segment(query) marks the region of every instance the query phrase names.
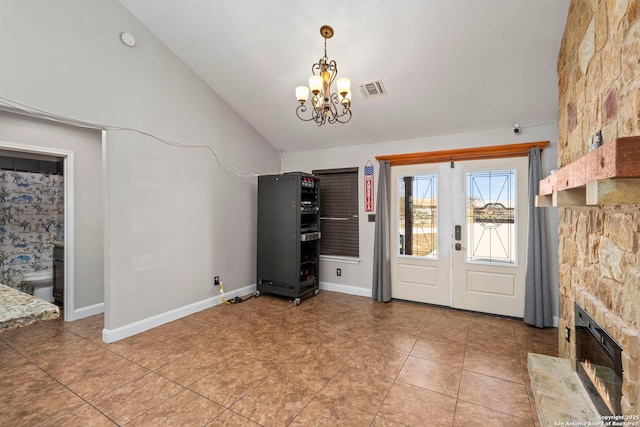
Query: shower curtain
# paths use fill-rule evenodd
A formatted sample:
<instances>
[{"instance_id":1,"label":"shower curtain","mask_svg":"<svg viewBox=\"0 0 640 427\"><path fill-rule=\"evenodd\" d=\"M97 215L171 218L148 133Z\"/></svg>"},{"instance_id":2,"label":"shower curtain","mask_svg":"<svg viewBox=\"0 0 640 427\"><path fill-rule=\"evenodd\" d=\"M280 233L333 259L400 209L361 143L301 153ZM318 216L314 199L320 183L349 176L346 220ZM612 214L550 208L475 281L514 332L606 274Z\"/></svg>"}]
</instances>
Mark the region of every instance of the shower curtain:
<instances>
[{"instance_id":1,"label":"shower curtain","mask_svg":"<svg viewBox=\"0 0 640 427\"><path fill-rule=\"evenodd\" d=\"M64 192L63 176L38 173L0 170L0 282L15 288L20 288L22 273L52 269L53 246L57 243L63 244L64 228L63 198Z\"/></svg>"}]
</instances>

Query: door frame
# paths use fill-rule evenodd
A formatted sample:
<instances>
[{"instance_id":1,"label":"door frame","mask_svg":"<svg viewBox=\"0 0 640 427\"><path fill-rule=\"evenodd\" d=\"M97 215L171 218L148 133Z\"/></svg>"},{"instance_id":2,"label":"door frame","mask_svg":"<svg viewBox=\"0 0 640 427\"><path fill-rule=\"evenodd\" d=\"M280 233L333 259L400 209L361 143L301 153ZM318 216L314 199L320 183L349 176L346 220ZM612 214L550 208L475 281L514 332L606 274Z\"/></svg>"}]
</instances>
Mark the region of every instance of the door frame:
<instances>
[{"instance_id":1,"label":"door frame","mask_svg":"<svg viewBox=\"0 0 640 427\"><path fill-rule=\"evenodd\" d=\"M538 147L541 153L549 145L550 141L533 142L516 144L509 144L493 146L488 146L447 150L389 155L383 155L374 157L379 161L384 160L390 161L390 166L414 165L418 164L437 163L470 160L476 160L511 157L528 156L528 151L534 147Z\"/></svg>"},{"instance_id":2,"label":"door frame","mask_svg":"<svg viewBox=\"0 0 640 427\"><path fill-rule=\"evenodd\" d=\"M64 162L64 226L65 230L64 235L64 311L64 321L71 321L75 320L75 311L74 290L75 286L74 277L74 234L75 229L74 220L74 181L75 159L73 151L15 143L0 140L0 149L5 149L10 151L62 157Z\"/></svg>"},{"instance_id":3,"label":"door frame","mask_svg":"<svg viewBox=\"0 0 640 427\"><path fill-rule=\"evenodd\" d=\"M391 167L396 166L417 165L422 164L452 162L468 160L480 160L499 159L513 157L527 157L530 149L534 147L538 147L541 153L549 145L550 141L538 141L535 142L466 148L401 154L375 156L378 161L384 160L389 161ZM393 255L394 242L390 240L390 251ZM388 212L390 220L396 214L393 212ZM450 277L453 278L453 274L450 270ZM389 238L395 238L390 234ZM451 268L453 268L453 262L451 262ZM391 211L391 204L389 208Z\"/></svg>"}]
</instances>

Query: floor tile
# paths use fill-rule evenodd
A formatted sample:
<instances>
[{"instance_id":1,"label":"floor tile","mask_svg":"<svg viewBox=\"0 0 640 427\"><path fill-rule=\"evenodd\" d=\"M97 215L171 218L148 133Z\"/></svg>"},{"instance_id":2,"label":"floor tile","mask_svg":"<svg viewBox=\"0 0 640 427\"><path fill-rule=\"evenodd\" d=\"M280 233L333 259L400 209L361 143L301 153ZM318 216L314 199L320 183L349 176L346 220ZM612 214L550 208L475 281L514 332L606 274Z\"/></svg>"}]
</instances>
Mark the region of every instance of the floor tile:
<instances>
[{"instance_id":1,"label":"floor tile","mask_svg":"<svg viewBox=\"0 0 640 427\"><path fill-rule=\"evenodd\" d=\"M293 427L321 426L334 427L342 426L347 427L356 427L360 426L365 427L370 426L375 415L324 396L319 395L310 402L294 419L288 426Z\"/></svg>"},{"instance_id":2,"label":"floor tile","mask_svg":"<svg viewBox=\"0 0 640 427\"><path fill-rule=\"evenodd\" d=\"M408 355L411 351L420 333L406 333L391 331L377 331L362 341L367 345L381 350L394 351Z\"/></svg>"},{"instance_id":3,"label":"floor tile","mask_svg":"<svg viewBox=\"0 0 640 427\"><path fill-rule=\"evenodd\" d=\"M202 426L213 420L217 416L223 412L225 408L189 390L183 390L134 419L126 425L129 427L158 426L179 426L183 427L192 426Z\"/></svg>"},{"instance_id":4,"label":"floor tile","mask_svg":"<svg viewBox=\"0 0 640 427\"><path fill-rule=\"evenodd\" d=\"M54 320L0 333L0 425L100 426L115 425L207 425L211 426L334 425L385 427L410 426L518 425L529 426L537 420L526 368L526 356L529 351L557 356L558 330L533 328L517 320L401 301L381 303L362 297L323 291L295 308L288 299L264 295L241 304L217 306L111 344L100 342L104 318L100 315L72 322Z\"/></svg>"},{"instance_id":5,"label":"floor tile","mask_svg":"<svg viewBox=\"0 0 640 427\"><path fill-rule=\"evenodd\" d=\"M380 375L392 378L396 378L408 356L403 353L397 352L393 350L383 350L369 346L362 346L347 363L348 366L358 368L375 375Z\"/></svg>"},{"instance_id":6,"label":"floor tile","mask_svg":"<svg viewBox=\"0 0 640 427\"><path fill-rule=\"evenodd\" d=\"M224 359L214 353L203 351L197 351L193 353L172 361L155 370L155 372L185 387L204 377L216 372L220 367Z\"/></svg>"},{"instance_id":7,"label":"floor tile","mask_svg":"<svg viewBox=\"0 0 640 427\"><path fill-rule=\"evenodd\" d=\"M182 387L154 373L151 373L146 375L104 395L93 402L91 402L96 408L119 424L124 424L128 422L162 402L182 390Z\"/></svg>"},{"instance_id":8,"label":"floor tile","mask_svg":"<svg viewBox=\"0 0 640 427\"><path fill-rule=\"evenodd\" d=\"M520 359L517 354L511 355L507 353L503 354L497 354L485 351L481 349L474 349L468 347L464 357L464 369L470 371L508 380L514 382L524 384L524 377Z\"/></svg>"},{"instance_id":9,"label":"floor tile","mask_svg":"<svg viewBox=\"0 0 640 427\"><path fill-rule=\"evenodd\" d=\"M404 424L390 420L380 416L381 415L377 415L374 419L373 423L372 423L371 427L406 427L407 425L408 424Z\"/></svg>"},{"instance_id":10,"label":"floor tile","mask_svg":"<svg viewBox=\"0 0 640 427\"><path fill-rule=\"evenodd\" d=\"M457 397L460 380L461 368L457 367L429 361L415 357L409 356L397 379L397 381L417 386L453 397Z\"/></svg>"},{"instance_id":11,"label":"floor tile","mask_svg":"<svg viewBox=\"0 0 640 427\"><path fill-rule=\"evenodd\" d=\"M88 400L92 400L149 373L148 370L125 359L113 355L99 363L97 362L93 365L87 365L83 364L82 367L75 368L80 375L74 377L70 380L64 380L63 383L71 390L84 399Z\"/></svg>"},{"instance_id":12,"label":"floor tile","mask_svg":"<svg viewBox=\"0 0 640 427\"><path fill-rule=\"evenodd\" d=\"M97 315L71 322L65 323L65 329L74 333L82 337L93 341L97 340L101 340L104 327L104 314L99 314Z\"/></svg>"},{"instance_id":13,"label":"floor tile","mask_svg":"<svg viewBox=\"0 0 640 427\"><path fill-rule=\"evenodd\" d=\"M462 367L465 354L465 349L466 345L464 343L437 341L424 338L419 338L413 348L410 355L431 361L448 365Z\"/></svg>"},{"instance_id":14,"label":"floor tile","mask_svg":"<svg viewBox=\"0 0 640 427\"><path fill-rule=\"evenodd\" d=\"M265 380L269 376L269 372L257 366L245 365L239 364L220 369L190 385L188 388L228 408L234 403Z\"/></svg>"},{"instance_id":15,"label":"floor tile","mask_svg":"<svg viewBox=\"0 0 640 427\"><path fill-rule=\"evenodd\" d=\"M12 369L5 369L4 367L0 369L0 392L1 400L4 405L10 405L14 402L18 402L35 398L46 391L59 386L59 383L33 364L28 364L13 365Z\"/></svg>"},{"instance_id":16,"label":"floor tile","mask_svg":"<svg viewBox=\"0 0 640 427\"><path fill-rule=\"evenodd\" d=\"M113 427L118 425L101 413L89 404L85 404L80 407L66 413L60 417L43 424L43 427Z\"/></svg>"},{"instance_id":17,"label":"floor tile","mask_svg":"<svg viewBox=\"0 0 640 427\"><path fill-rule=\"evenodd\" d=\"M463 401L459 401L456 407L454 422L453 427L465 427L478 425L482 425L494 427L533 427L533 421L531 417L527 418L520 418L515 416Z\"/></svg>"},{"instance_id":18,"label":"floor tile","mask_svg":"<svg viewBox=\"0 0 640 427\"><path fill-rule=\"evenodd\" d=\"M295 385L272 376L252 390L231 407L233 411L262 425L267 426L278 426L287 425L305 406L316 394L316 393L302 387Z\"/></svg>"},{"instance_id":19,"label":"floor tile","mask_svg":"<svg viewBox=\"0 0 640 427\"><path fill-rule=\"evenodd\" d=\"M470 331L466 345L469 350L469 348L482 351L488 354L517 356L519 351L517 342L514 336L503 336L501 335L497 336L487 335L483 332L474 333Z\"/></svg>"},{"instance_id":20,"label":"floor tile","mask_svg":"<svg viewBox=\"0 0 640 427\"><path fill-rule=\"evenodd\" d=\"M384 401L378 413L379 416L406 426L413 426L420 427L427 426L438 427L442 426L450 427L453 421L456 403L457 399L416 386L399 382L396 382L392 387L387 397Z\"/></svg>"},{"instance_id":21,"label":"floor tile","mask_svg":"<svg viewBox=\"0 0 640 427\"><path fill-rule=\"evenodd\" d=\"M66 413L74 410L82 406L85 402L74 394L56 382L48 382L43 387L38 394L13 400L10 405L3 403L0 407L0 425L5 426L34 426L41 425Z\"/></svg>"},{"instance_id":22,"label":"floor tile","mask_svg":"<svg viewBox=\"0 0 640 427\"><path fill-rule=\"evenodd\" d=\"M306 353L290 360L280 361L275 362L282 365L277 371L280 376L288 381L316 392L320 391L339 371L348 359L344 358L340 361L327 358L319 358L312 353Z\"/></svg>"},{"instance_id":23,"label":"floor tile","mask_svg":"<svg viewBox=\"0 0 640 427\"><path fill-rule=\"evenodd\" d=\"M463 371L460 386L459 399L465 401L520 417L526 419L532 418L531 408L527 391L525 385L469 371Z\"/></svg>"},{"instance_id":24,"label":"floor tile","mask_svg":"<svg viewBox=\"0 0 640 427\"><path fill-rule=\"evenodd\" d=\"M320 394L348 404L374 414L377 412L382 402L387 395L393 383L393 379L387 377L371 374L365 371L353 368L345 367L320 391Z\"/></svg>"},{"instance_id":25,"label":"floor tile","mask_svg":"<svg viewBox=\"0 0 640 427\"><path fill-rule=\"evenodd\" d=\"M460 343L461 344L466 344L468 335L468 327L449 327L444 324L441 324L428 322L428 323L423 329L419 337L435 341Z\"/></svg>"},{"instance_id":26,"label":"floor tile","mask_svg":"<svg viewBox=\"0 0 640 427\"><path fill-rule=\"evenodd\" d=\"M103 343L103 346L110 351L123 357L128 357L140 353L146 353L150 351L149 348L153 346L166 342L167 339L153 330L149 330L123 339L112 343Z\"/></svg>"},{"instance_id":27,"label":"floor tile","mask_svg":"<svg viewBox=\"0 0 640 427\"><path fill-rule=\"evenodd\" d=\"M260 425L230 410L227 410L221 414L208 424L206 424L206 427L261 427Z\"/></svg>"},{"instance_id":28,"label":"floor tile","mask_svg":"<svg viewBox=\"0 0 640 427\"><path fill-rule=\"evenodd\" d=\"M468 330L472 320L475 319L475 315L462 311L442 308L435 311L428 319L427 325L436 325L447 331L454 330Z\"/></svg>"},{"instance_id":29,"label":"floor tile","mask_svg":"<svg viewBox=\"0 0 640 427\"><path fill-rule=\"evenodd\" d=\"M159 340L145 346L141 349L133 352L126 356L130 360L150 370L155 370L159 368L170 361L177 360L187 355L191 354L194 350L193 348L185 345L180 341L168 339Z\"/></svg>"}]
</instances>

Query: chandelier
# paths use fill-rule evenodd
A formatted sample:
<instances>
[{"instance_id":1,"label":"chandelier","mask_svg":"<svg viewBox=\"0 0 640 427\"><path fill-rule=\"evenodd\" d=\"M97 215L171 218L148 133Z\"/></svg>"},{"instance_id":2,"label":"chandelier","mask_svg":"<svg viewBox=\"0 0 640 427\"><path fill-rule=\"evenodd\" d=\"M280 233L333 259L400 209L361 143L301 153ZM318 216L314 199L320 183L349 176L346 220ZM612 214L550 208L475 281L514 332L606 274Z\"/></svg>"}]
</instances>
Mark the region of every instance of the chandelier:
<instances>
[{"instance_id":1,"label":"chandelier","mask_svg":"<svg viewBox=\"0 0 640 427\"><path fill-rule=\"evenodd\" d=\"M303 86L296 87L296 96L300 104L295 111L298 118L304 121L314 121L319 127L327 123L347 123L351 118L352 114L350 108L351 102L350 79L345 77L337 79L337 92L331 93L331 86L338 73L337 64L335 60L328 61L326 49L327 40L333 36L334 32L332 26L324 25L319 30L324 39L324 56L316 63L312 65L312 75L309 79L309 87ZM307 110L306 102L309 97L309 90L313 94L310 101L311 109L311 116L307 118L303 117Z\"/></svg>"}]
</instances>

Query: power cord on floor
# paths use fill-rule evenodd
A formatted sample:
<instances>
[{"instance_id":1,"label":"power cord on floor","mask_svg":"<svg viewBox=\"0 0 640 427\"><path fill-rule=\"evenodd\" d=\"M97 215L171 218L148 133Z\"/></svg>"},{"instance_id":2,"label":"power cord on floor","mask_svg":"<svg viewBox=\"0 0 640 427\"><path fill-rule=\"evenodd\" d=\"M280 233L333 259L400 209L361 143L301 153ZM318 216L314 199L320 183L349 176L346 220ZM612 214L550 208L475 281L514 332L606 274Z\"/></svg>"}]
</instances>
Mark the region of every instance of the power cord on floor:
<instances>
[{"instance_id":1,"label":"power cord on floor","mask_svg":"<svg viewBox=\"0 0 640 427\"><path fill-rule=\"evenodd\" d=\"M222 283L220 283L220 294L222 302L227 305L240 303L248 300L254 297L255 295L253 294L248 296L244 298L237 296L234 298L230 300L226 300L225 298L224 287Z\"/></svg>"}]
</instances>

